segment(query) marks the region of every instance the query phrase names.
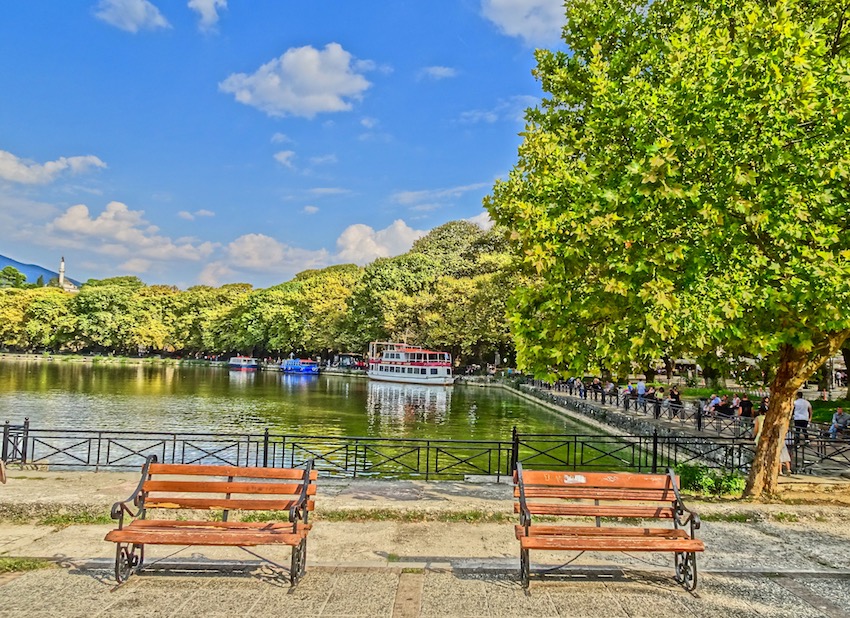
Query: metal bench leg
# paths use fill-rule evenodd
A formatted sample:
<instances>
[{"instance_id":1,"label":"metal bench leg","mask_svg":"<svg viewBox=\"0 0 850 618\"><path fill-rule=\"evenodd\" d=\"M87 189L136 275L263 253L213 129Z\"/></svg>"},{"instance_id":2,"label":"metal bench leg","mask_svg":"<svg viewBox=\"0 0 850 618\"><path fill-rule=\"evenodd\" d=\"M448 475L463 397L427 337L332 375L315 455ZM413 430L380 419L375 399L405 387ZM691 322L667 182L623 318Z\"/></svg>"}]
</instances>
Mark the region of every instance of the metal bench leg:
<instances>
[{"instance_id":1,"label":"metal bench leg","mask_svg":"<svg viewBox=\"0 0 850 618\"><path fill-rule=\"evenodd\" d=\"M116 543L115 568L115 576L117 583L124 583L132 574L140 569L144 560L144 545L134 544Z\"/></svg>"},{"instance_id":2,"label":"metal bench leg","mask_svg":"<svg viewBox=\"0 0 850 618\"><path fill-rule=\"evenodd\" d=\"M522 586L524 589L528 589L529 585L530 571L530 567L529 550L525 549L521 549L520 556L520 566Z\"/></svg>"},{"instance_id":3,"label":"metal bench leg","mask_svg":"<svg viewBox=\"0 0 850 618\"><path fill-rule=\"evenodd\" d=\"M306 562L307 554L306 537L297 545L293 546L292 551L290 574L290 582L292 587L296 586L306 571Z\"/></svg>"},{"instance_id":4,"label":"metal bench leg","mask_svg":"<svg viewBox=\"0 0 850 618\"><path fill-rule=\"evenodd\" d=\"M696 590L698 577L697 570L696 553L692 552L688 553L680 552L676 552L674 556L675 572L675 581L683 586L689 592Z\"/></svg>"}]
</instances>

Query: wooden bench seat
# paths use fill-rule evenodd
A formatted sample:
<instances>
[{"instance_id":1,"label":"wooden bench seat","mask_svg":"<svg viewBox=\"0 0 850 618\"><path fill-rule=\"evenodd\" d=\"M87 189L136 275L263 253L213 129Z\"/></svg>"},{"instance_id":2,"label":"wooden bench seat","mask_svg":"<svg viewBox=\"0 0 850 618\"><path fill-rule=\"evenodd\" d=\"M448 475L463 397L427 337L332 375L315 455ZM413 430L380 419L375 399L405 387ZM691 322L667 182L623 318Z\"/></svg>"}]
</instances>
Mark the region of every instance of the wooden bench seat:
<instances>
[{"instance_id":1,"label":"wooden bench seat","mask_svg":"<svg viewBox=\"0 0 850 618\"><path fill-rule=\"evenodd\" d=\"M684 507L678 489L678 479L671 470L667 474L593 473L550 471L526 471L518 463L514 478L515 512L520 514L520 524L515 527L515 534L520 543L521 574L524 588L529 585L530 569L529 550L655 552L670 552L674 554L675 578L689 590L695 589L697 581L696 553L704 551L704 543L694 536L700 525L699 517ZM672 527L648 527L613 525L602 526L602 518L627 519L643 523L647 520L672 522ZM534 517L565 518L554 523L534 523ZM580 520L592 518L596 525L586 525Z\"/></svg>"},{"instance_id":2,"label":"wooden bench seat","mask_svg":"<svg viewBox=\"0 0 850 618\"><path fill-rule=\"evenodd\" d=\"M304 573L306 565L306 540L311 527L307 517L315 507L316 483L317 475L311 460L302 468L285 469L177 464L158 464L152 455L144 464L140 482L135 492L127 500L113 504L112 517L118 520L118 528L109 532L104 539L116 543L115 575L119 583L143 566L145 545L226 546L245 547L263 545L288 545L292 547L290 581L294 586ZM205 510L221 514L221 519L214 521L198 520L192 521L148 518L149 512L156 509ZM230 510L281 511L280 520L265 522L228 522ZM131 520L125 524L125 516Z\"/></svg>"}]
</instances>

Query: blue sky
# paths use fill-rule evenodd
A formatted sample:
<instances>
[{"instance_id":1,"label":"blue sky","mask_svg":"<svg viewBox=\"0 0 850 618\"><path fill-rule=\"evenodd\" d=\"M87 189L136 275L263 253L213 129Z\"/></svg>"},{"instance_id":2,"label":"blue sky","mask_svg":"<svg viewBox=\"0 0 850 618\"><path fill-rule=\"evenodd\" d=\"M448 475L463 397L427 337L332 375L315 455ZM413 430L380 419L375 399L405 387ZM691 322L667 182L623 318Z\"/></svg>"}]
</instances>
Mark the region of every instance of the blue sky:
<instances>
[{"instance_id":1,"label":"blue sky","mask_svg":"<svg viewBox=\"0 0 850 618\"><path fill-rule=\"evenodd\" d=\"M261 288L285 281L301 270L349 262L366 264L377 257L399 255L430 229L456 218L485 222L482 199L514 165L525 111L543 95L532 75L534 47L557 48L564 18L561 0L316 0L3 0L0 9L0 199L0 255L53 268L64 254L68 276L81 280L133 274L150 284L196 285L247 282Z\"/></svg>"}]
</instances>

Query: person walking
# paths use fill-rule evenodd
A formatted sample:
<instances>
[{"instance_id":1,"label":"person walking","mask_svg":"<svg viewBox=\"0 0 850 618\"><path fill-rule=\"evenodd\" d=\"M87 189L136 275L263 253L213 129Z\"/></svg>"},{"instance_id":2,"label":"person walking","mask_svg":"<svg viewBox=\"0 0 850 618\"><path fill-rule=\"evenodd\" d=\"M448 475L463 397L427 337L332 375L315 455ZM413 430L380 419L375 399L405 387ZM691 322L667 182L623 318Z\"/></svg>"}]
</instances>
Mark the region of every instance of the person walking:
<instances>
[{"instance_id":1,"label":"person walking","mask_svg":"<svg viewBox=\"0 0 850 618\"><path fill-rule=\"evenodd\" d=\"M780 451L780 472L784 475L791 476L791 460L787 445L784 441ZM758 444L761 437L765 416L765 415L760 408L754 422L753 428L754 440L754 444Z\"/></svg>"},{"instance_id":2,"label":"person walking","mask_svg":"<svg viewBox=\"0 0 850 618\"><path fill-rule=\"evenodd\" d=\"M810 402L804 398L802 391L797 393L797 398L794 402L793 413L793 419L795 430L796 443L800 442L800 434L802 433L807 444L809 442L808 427L812 417L812 407Z\"/></svg>"}]
</instances>

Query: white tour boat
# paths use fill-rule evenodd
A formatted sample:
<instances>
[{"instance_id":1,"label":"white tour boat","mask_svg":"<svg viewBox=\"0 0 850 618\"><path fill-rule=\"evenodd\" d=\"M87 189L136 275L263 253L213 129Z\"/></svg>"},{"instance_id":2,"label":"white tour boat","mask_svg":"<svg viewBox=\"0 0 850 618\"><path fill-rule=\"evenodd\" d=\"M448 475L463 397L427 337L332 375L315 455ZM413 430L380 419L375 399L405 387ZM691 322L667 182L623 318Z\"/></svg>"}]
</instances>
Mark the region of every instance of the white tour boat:
<instances>
[{"instance_id":1,"label":"white tour boat","mask_svg":"<svg viewBox=\"0 0 850 618\"><path fill-rule=\"evenodd\" d=\"M370 379L391 382L415 384L448 385L453 384L452 363L450 353L431 350L403 343L385 342L371 342L369 348L369 360L368 375Z\"/></svg>"}]
</instances>

